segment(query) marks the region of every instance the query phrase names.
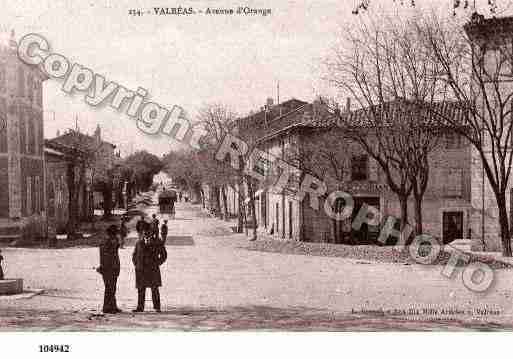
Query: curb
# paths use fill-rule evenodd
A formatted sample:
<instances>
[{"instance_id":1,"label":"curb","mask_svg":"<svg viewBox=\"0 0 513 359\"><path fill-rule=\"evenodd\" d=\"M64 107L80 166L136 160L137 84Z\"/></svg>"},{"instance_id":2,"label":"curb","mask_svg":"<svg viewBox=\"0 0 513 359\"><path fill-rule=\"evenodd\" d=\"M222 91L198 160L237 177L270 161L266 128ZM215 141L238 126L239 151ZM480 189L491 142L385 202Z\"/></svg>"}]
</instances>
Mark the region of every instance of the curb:
<instances>
[{"instance_id":1,"label":"curb","mask_svg":"<svg viewBox=\"0 0 513 359\"><path fill-rule=\"evenodd\" d=\"M19 294L9 295L0 295L0 301L5 300L7 300L5 301L11 300L30 299L38 295L44 294L45 291L42 289L34 289L30 290L26 290L23 292Z\"/></svg>"}]
</instances>

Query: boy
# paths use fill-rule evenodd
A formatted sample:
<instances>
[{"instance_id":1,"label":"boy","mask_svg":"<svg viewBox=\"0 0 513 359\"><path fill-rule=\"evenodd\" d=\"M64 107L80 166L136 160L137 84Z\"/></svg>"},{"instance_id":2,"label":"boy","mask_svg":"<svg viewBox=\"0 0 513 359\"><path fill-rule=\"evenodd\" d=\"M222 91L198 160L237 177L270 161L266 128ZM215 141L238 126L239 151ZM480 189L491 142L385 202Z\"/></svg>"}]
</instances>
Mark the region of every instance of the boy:
<instances>
[{"instance_id":1,"label":"boy","mask_svg":"<svg viewBox=\"0 0 513 359\"><path fill-rule=\"evenodd\" d=\"M152 217L152 223L153 238L156 240L158 240L159 234L159 223L160 225L158 218L157 220L156 214L153 214Z\"/></svg>"},{"instance_id":2,"label":"boy","mask_svg":"<svg viewBox=\"0 0 513 359\"><path fill-rule=\"evenodd\" d=\"M168 231L168 224L167 226L168 220L164 220L164 222L161 227L161 239L163 243L165 243L167 239Z\"/></svg>"},{"instance_id":3,"label":"boy","mask_svg":"<svg viewBox=\"0 0 513 359\"><path fill-rule=\"evenodd\" d=\"M2 253L0 249L0 280L4 280L4 274L2 266L2 262L4 258L3 257L1 253Z\"/></svg>"},{"instance_id":4,"label":"boy","mask_svg":"<svg viewBox=\"0 0 513 359\"><path fill-rule=\"evenodd\" d=\"M117 282L120 272L120 262L118 250L119 248L119 243L117 238L118 230L117 226L111 225L106 229L107 235L104 242L100 246L100 267L97 268L97 272L101 274L103 279L105 288L104 295L103 313L115 314L121 312L117 305L116 298L116 292Z\"/></svg>"}]
</instances>

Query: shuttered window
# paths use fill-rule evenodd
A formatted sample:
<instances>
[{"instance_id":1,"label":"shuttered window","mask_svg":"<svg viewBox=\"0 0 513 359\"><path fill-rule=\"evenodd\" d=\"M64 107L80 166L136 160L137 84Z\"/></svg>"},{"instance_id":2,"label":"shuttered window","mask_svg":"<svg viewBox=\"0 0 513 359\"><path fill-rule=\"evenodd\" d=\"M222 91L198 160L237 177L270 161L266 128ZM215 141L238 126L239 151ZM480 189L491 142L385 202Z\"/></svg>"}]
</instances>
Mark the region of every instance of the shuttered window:
<instances>
[{"instance_id":1,"label":"shuttered window","mask_svg":"<svg viewBox=\"0 0 513 359\"><path fill-rule=\"evenodd\" d=\"M358 156L353 156L351 163L351 177L352 181L360 181L367 180L369 176L368 165L368 156L366 155L360 155Z\"/></svg>"}]
</instances>

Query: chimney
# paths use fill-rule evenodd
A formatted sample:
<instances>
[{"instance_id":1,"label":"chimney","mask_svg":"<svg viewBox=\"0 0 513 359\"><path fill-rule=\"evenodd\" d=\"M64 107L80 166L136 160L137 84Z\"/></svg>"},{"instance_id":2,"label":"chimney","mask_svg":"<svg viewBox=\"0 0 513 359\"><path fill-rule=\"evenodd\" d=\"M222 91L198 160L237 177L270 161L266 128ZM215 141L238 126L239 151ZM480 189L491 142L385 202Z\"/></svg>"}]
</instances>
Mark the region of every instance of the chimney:
<instances>
[{"instance_id":1,"label":"chimney","mask_svg":"<svg viewBox=\"0 0 513 359\"><path fill-rule=\"evenodd\" d=\"M351 99L352 98L348 97L346 99L346 106L345 110L348 114L351 110Z\"/></svg>"}]
</instances>

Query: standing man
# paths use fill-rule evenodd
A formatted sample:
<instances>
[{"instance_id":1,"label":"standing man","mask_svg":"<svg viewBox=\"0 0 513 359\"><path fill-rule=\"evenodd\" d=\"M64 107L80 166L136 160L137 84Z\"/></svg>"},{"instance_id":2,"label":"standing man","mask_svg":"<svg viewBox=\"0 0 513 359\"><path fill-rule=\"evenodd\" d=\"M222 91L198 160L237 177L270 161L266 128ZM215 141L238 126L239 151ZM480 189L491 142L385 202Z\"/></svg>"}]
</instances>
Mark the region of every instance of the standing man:
<instances>
[{"instance_id":1,"label":"standing man","mask_svg":"<svg viewBox=\"0 0 513 359\"><path fill-rule=\"evenodd\" d=\"M164 220L164 222L161 227L160 232L161 230L161 237L162 243L166 244L165 243L167 239L168 231L168 224L167 226L168 220Z\"/></svg>"},{"instance_id":2,"label":"standing man","mask_svg":"<svg viewBox=\"0 0 513 359\"><path fill-rule=\"evenodd\" d=\"M167 252L162 242L155 240L152 229L148 225L144 241L139 240L136 244L132 258L135 267L136 277L136 287L138 291L138 301L137 308L132 312L143 312L145 304L145 296L146 288L151 288L153 305L156 312L161 312L161 307L159 287L162 285L161 279L160 266L167 260Z\"/></svg>"},{"instance_id":3,"label":"standing man","mask_svg":"<svg viewBox=\"0 0 513 359\"><path fill-rule=\"evenodd\" d=\"M112 225L107 228L107 236L104 242L100 246L100 265L97 269L97 272L101 274L103 279L105 288L104 295L103 313L117 314L122 311L117 307L116 298L116 291L117 281L120 271L120 263L118 250L119 248L119 243L117 239L118 229L116 225Z\"/></svg>"},{"instance_id":4,"label":"standing man","mask_svg":"<svg viewBox=\"0 0 513 359\"><path fill-rule=\"evenodd\" d=\"M155 240L158 240L159 234L159 223L160 225L158 218L157 220L156 214L153 214L152 217L152 224L153 236Z\"/></svg>"},{"instance_id":5,"label":"standing man","mask_svg":"<svg viewBox=\"0 0 513 359\"><path fill-rule=\"evenodd\" d=\"M0 280L4 280L4 274L2 266L2 262L4 259L4 258L1 253L2 253L0 249Z\"/></svg>"}]
</instances>

